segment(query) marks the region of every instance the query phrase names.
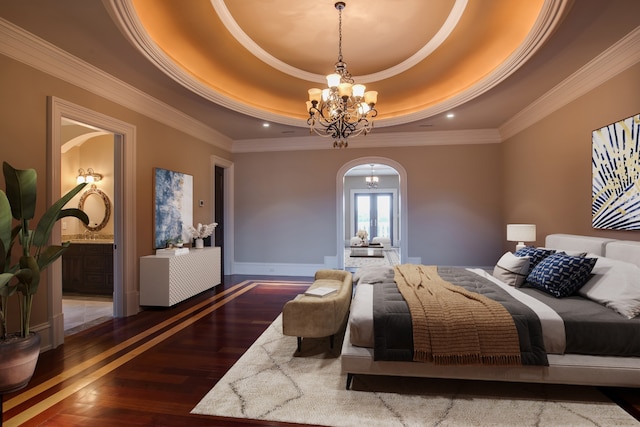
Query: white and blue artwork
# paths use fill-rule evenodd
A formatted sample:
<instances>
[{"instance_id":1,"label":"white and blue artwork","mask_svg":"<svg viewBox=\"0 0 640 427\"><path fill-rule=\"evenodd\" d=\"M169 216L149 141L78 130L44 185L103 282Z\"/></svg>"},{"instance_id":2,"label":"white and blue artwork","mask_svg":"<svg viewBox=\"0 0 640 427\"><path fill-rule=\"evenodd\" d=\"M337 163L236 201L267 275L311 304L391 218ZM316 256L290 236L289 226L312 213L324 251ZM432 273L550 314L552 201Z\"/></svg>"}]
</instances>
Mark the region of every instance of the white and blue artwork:
<instances>
[{"instance_id":1,"label":"white and blue artwork","mask_svg":"<svg viewBox=\"0 0 640 427\"><path fill-rule=\"evenodd\" d=\"M640 230L640 113L592 132L592 226L599 229Z\"/></svg>"},{"instance_id":2,"label":"white and blue artwork","mask_svg":"<svg viewBox=\"0 0 640 427\"><path fill-rule=\"evenodd\" d=\"M174 241L179 238L186 242L192 240L187 228L192 224L193 218L193 176L160 168L155 168L155 225L154 248L165 248L169 240Z\"/></svg>"}]
</instances>

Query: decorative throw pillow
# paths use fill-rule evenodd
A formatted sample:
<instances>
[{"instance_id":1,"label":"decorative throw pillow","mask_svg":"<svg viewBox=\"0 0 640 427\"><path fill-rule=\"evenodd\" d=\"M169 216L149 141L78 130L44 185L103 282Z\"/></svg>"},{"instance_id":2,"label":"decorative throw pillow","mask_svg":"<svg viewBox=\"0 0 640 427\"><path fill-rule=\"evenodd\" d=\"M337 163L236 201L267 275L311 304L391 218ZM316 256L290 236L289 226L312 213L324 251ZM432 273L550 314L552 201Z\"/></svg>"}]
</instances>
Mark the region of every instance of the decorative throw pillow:
<instances>
[{"instance_id":1,"label":"decorative throw pillow","mask_svg":"<svg viewBox=\"0 0 640 427\"><path fill-rule=\"evenodd\" d=\"M596 258L576 257L567 255L563 253L557 253L544 258L532 271L528 276L526 280L529 285L546 292L558 298L569 296L573 294L585 284L590 277L591 272L597 260Z\"/></svg>"},{"instance_id":2,"label":"decorative throw pillow","mask_svg":"<svg viewBox=\"0 0 640 427\"><path fill-rule=\"evenodd\" d=\"M494 277L511 286L520 287L523 283L529 272L530 256L518 257L510 252L506 252L498 261L493 271L493 275Z\"/></svg>"},{"instance_id":3,"label":"decorative throw pillow","mask_svg":"<svg viewBox=\"0 0 640 427\"><path fill-rule=\"evenodd\" d=\"M530 274L537 264L547 257L555 253L556 251L552 249L539 248L527 246L523 248L516 251L514 255L518 257L529 256L530 258L530 263L529 270L527 274Z\"/></svg>"},{"instance_id":4,"label":"decorative throw pillow","mask_svg":"<svg viewBox=\"0 0 640 427\"><path fill-rule=\"evenodd\" d=\"M587 282L578 292L578 294L604 305L609 308L630 319L636 317L640 312L640 267L626 262L603 257L598 257L595 266L592 271L592 276Z\"/></svg>"}]
</instances>

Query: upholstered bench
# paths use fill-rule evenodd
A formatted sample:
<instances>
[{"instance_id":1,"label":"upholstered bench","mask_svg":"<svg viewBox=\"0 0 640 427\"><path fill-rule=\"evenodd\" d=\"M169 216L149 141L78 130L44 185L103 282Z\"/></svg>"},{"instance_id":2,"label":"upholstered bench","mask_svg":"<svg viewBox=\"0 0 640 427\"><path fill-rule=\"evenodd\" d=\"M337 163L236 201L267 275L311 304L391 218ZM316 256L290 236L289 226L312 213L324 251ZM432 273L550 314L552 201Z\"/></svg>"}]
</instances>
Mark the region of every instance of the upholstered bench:
<instances>
[{"instance_id":1,"label":"upholstered bench","mask_svg":"<svg viewBox=\"0 0 640 427\"><path fill-rule=\"evenodd\" d=\"M337 270L320 270L316 272L314 282L308 289L324 287L337 289L337 291L324 296L297 295L293 300L287 302L283 309L283 335L296 336L298 340L298 351L300 351L303 337L313 338L330 337L330 344L333 349L334 334L338 333L347 320L352 294L352 275L349 271Z\"/></svg>"}]
</instances>

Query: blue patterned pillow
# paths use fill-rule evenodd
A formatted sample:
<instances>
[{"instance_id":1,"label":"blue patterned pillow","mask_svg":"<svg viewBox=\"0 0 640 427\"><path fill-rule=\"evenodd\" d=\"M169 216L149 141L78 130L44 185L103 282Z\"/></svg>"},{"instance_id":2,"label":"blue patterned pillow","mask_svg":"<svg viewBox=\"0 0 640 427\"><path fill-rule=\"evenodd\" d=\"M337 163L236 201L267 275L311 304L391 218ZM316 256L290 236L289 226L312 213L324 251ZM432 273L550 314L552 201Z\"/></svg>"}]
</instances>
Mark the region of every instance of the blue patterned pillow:
<instances>
[{"instance_id":1,"label":"blue patterned pillow","mask_svg":"<svg viewBox=\"0 0 640 427\"><path fill-rule=\"evenodd\" d=\"M546 292L558 298L569 296L573 294L583 286L588 280L598 258L590 258L570 256L563 253L555 253L542 260L527 277L527 282L530 286Z\"/></svg>"},{"instance_id":2,"label":"blue patterned pillow","mask_svg":"<svg viewBox=\"0 0 640 427\"><path fill-rule=\"evenodd\" d=\"M537 264L547 257L555 253L556 251L552 249L538 248L530 246L527 246L523 248L516 251L514 255L518 257L523 257L527 256L530 257L530 263L528 273L529 274L531 273Z\"/></svg>"}]
</instances>

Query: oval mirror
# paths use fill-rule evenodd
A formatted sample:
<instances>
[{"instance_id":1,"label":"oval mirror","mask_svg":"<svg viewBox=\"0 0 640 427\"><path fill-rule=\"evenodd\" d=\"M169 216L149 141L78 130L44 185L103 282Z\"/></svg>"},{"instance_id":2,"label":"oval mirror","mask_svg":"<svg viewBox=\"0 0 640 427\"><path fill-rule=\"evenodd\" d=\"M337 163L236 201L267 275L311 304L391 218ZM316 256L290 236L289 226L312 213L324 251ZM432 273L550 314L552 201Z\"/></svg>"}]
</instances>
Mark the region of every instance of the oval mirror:
<instances>
[{"instance_id":1,"label":"oval mirror","mask_svg":"<svg viewBox=\"0 0 640 427\"><path fill-rule=\"evenodd\" d=\"M111 208L110 201L107 195L93 184L92 184L90 189L85 191L82 195L78 204L78 208L84 211L89 218L89 225L82 224L89 230L95 232L103 229L109 221L111 213Z\"/></svg>"}]
</instances>

